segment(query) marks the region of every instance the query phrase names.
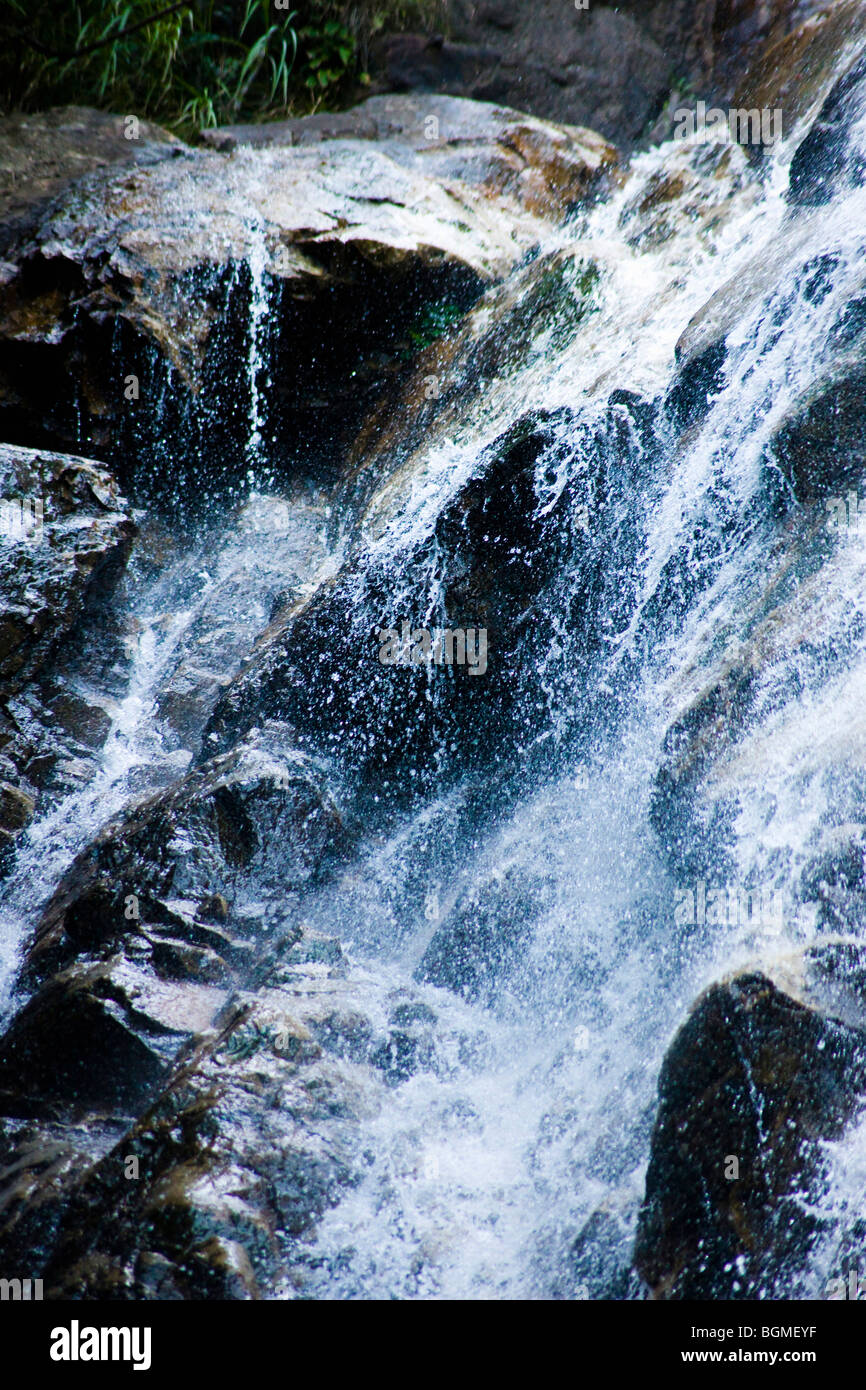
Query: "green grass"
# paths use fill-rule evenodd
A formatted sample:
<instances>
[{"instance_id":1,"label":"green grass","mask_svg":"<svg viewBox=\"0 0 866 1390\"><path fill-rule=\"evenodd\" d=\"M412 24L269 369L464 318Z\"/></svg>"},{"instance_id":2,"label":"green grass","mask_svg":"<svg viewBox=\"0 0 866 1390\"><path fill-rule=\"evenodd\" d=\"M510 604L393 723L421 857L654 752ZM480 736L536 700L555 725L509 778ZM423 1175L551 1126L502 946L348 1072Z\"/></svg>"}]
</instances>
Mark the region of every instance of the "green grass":
<instances>
[{"instance_id":1,"label":"green grass","mask_svg":"<svg viewBox=\"0 0 866 1390\"><path fill-rule=\"evenodd\" d=\"M287 8L276 8L276 0L186 0L176 5L167 0L2 0L0 7L0 111L31 110L66 104L87 105L151 119L187 136L204 127L304 113L354 100L366 84L371 40L381 31L434 26L442 14L442 0L371 0L355 4L326 0L280 0Z\"/></svg>"}]
</instances>

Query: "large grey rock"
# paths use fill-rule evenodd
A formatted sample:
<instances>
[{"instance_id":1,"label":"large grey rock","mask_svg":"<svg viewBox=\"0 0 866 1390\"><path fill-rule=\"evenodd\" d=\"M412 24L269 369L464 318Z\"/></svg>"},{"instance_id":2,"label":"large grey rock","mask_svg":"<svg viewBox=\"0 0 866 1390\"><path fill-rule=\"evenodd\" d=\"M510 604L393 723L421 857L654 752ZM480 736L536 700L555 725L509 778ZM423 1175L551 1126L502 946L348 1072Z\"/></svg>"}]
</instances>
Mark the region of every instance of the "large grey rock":
<instances>
[{"instance_id":1,"label":"large grey rock","mask_svg":"<svg viewBox=\"0 0 866 1390\"><path fill-rule=\"evenodd\" d=\"M0 118L0 148L3 152L0 173L0 255L7 253L15 244L34 231L51 201L84 175L98 169L170 157L183 143L153 123L82 107L69 106L36 113L17 113Z\"/></svg>"},{"instance_id":2,"label":"large grey rock","mask_svg":"<svg viewBox=\"0 0 866 1390\"><path fill-rule=\"evenodd\" d=\"M178 293L185 274L261 254L272 274L290 283L295 293L309 294L332 279L328 269L341 247L387 264L411 258L457 261L486 280L506 272L539 237L546 222L560 218L614 159L612 148L591 132L551 126L513 111L433 98L425 101L378 98L342 126L340 136L309 147L303 121L222 132L218 142L234 152L183 149L173 158L119 173L109 170L79 181L76 193L61 199L30 241L25 262L7 268L3 297L3 336L6 342L57 343L69 330L70 290L79 309L97 316L118 311L159 342L181 372L193 371L209 328L207 303L194 315ZM377 140L363 137L373 127Z\"/></svg>"},{"instance_id":3,"label":"large grey rock","mask_svg":"<svg viewBox=\"0 0 866 1390\"><path fill-rule=\"evenodd\" d=\"M53 444L83 437L89 451L123 459L122 480L136 498L172 493L172 507L192 511L205 493L243 483L248 469L254 396L278 343L279 361L268 403L271 459L315 472L337 467L364 413L411 361L430 300L459 315L484 285L503 276L589 195L616 157L613 148L593 132L548 124L507 109L433 97L374 100L336 128L353 132L310 144L296 122L220 135L224 150L172 146L172 156L93 171L62 192L25 241L8 250L0 281L0 415L7 437ZM174 438L170 462L149 440ZM42 386L47 371L60 385L47 401Z\"/></svg>"},{"instance_id":4,"label":"large grey rock","mask_svg":"<svg viewBox=\"0 0 866 1390\"><path fill-rule=\"evenodd\" d=\"M441 92L507 103L548 119L590 125L624 148L632 147L653 125L675 83L719 95L730 91L751 55L796 23L803 9L792 0L740 0L735 4L706 0L627 0L615 5L595 1L582 7L545 0L530 6L450 0L445 19L446 35L430 33L386 35L373 46L373 76L396 90Z\"/></svg>"},{"instance_id":5,"label":"large grey rock","mask_svg":"<svg viewBox=\"0 0 866 1390\"><path fill-rule=\"evenodd\" d=\"M591 126L609 138L628 145L634 142L657 115L671 86L672 68L658 46L632 19L609 8L594 6L585 14L569 6L544 5L510 12L508 24L458 26L467 37L456 41L410 34L390 36L381 43L378 56L387 84L398 91L438 91L511 105L559 121Z\"/></svg>"}]
</instances>

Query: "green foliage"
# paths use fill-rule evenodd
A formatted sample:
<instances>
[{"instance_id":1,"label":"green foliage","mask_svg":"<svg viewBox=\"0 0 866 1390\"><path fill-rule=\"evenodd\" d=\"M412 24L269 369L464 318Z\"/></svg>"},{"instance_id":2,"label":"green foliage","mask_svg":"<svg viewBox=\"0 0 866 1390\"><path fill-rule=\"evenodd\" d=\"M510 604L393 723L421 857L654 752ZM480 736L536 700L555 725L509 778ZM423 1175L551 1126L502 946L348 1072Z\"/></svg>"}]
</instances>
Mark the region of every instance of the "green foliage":
<instances>
[{"instance_id":1,"label":"green foliage","mask_svg":"<svg viewBox=\"0 0 866 1390\"><path fill-rule=\"evenodd\" d=\"M308 71L305 79L305 85L318 95L324 90L339 85L350 71L355 55L355 44L352 37L341 23L335 20L328 20L320 28L306 27L300 32L305 44L305 54Z\"/></svg>"},{"instance_id":2,"label":"green foliage","mask_svg":"<svg viewBox=\"0 0 866 1390\"><path fill-rule=\"evenodd\" d=\"M278 8L274 0L206 0L63 0L4 0L0 9L0 111L29 110L64 104L86 104L150 118L187 135L202 127L287 114L299 114L355 96L357 81L364 82L370 37L380 28L399 24L440 0L420 0L414 6L383 0L378 4L340 4L333 0L298 0L294 8Z\"/></svg>"},{"instance_id":3,"label":"green foliage","mask_svg":"<svg viewBox=\"0 0 866 1390\"><path fill-rule=\"evenodd\" d=\"M408 335L416 350L420 351L447 334L450 328L463 317L465 311L457 304L443 300L426 305L421 312L413 325L409 328Z\"/></svg>"}]
</instances>

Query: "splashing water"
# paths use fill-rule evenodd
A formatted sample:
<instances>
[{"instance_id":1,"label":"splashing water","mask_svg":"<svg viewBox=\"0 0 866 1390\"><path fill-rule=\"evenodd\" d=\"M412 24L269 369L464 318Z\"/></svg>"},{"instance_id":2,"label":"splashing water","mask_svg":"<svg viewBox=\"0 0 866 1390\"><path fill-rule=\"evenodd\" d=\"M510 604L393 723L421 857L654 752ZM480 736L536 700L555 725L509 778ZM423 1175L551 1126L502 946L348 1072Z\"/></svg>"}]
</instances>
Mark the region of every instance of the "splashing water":
<instances>
[{"instance_id":1,"label":"splashing water","mask_svg":"<svg viewBox=\"0 0 866 1390\"><path fill-rule=\"evenodd\" d=\"M539 743L545 772L532 787L490 784L488 818L475 821L459 791L429 804L369 840L340 879L317 890L303 906L307 925L339 936L352 961L354 991L373 1017L381 1014L383 995L407 988L435 1022L433 1047L423 1066L388 1094L362 1132L358 1183L321 1221L309 1253L304 1296L456 1298L592 1297L599 1287L639 1296L627 1271L647 1162L659 1068L672 1035L699 991L721 974L812 940L816 923L796 900L795 883L835 802L825 772L829 754L865 762L866 631L818 656L796 645L762 671L752 722L713 773L740 788L727 873L739 882L768 882L785 895L784 928L768 938L747 924L685 937L674 925L674 883L650 818L664 732L706 684L741 627L738 615L760 610L772 556L768 486L782 486L773 444L781 426L822 375L826 346L857 289L866 246L866 189L852 188L793 223L784 199L792 142L778 148L759 176L737 147L724 153L679 141L639 156L619 190L540 250L599 267L598 306L563 344L542 331L514 370L468 394L448 442L434 441L405 490L385 491L366 517L368 558L390 570L397 596L421 593L430 622L444 609L436 556L420 576L411 561L484 452L527 409L570 410L537 474L538 513L548 512L605 449L606 508L593 522L607 567L601 656L586 663L566 618L574 572L561 573L538 609L551 641L532 683L549 708ZM2 899L8 978L20 945L20 924L35 911L34 866L47 892L82 844L128 800L136 771L182 771L192 752L167 745L153 711L155 694L217 578L205 547L183 556L135 600L141 629L125 699L119 704L97 777L34 827ZM613 389L658 403L673 383L677 341L708 300L727 285L732 306L727 359L706 414L681 447L663 408L653 420L658 457L649 460L636 433L606 442L607 401ZM518 906L524 947L481 997L469 1000L412 979L438 926L473 893ZM794 597L803 621L832 635L844 630L866 591L866 550L854 534L840 537L817 590L805 583ZM268 259L262 234L250 259L248 466L251 480L264 455ZM642 201L671 170L694 175L705 206L709 187L717 216L699 217L680 199L670 235L636 237ZM863 1132L855 1128L833 1152L841 1195L831 1215L838 1225L864 1196ZM193 573L203 584L194 603L172 610ZM223 551L224 563L251 564L251 542ZM815 1287L829 1266L827 1252L815 1255ZM592 709L592 722L575 732L575 713Z\"/></svg>"},{"instance_id":2,"label":"splashing water","mask_svg":"<svg viewBox=\"0 0 866 1390\"><path fill-rule=\"evenodd\" d=\"M741 883L768 882L784 896L783 922L721 926L710 939L685 938L674 928L673 887L650 826L650 799L672 701L683 709L705 682L739 612L759 602L767 567L766 491L777 430L822 374L826 343L857 288L866 245L866 189L852 189L790 230L784 198L790 149L782 148L760 187L744 179L718 232L684 229L657 249L640 250L623 241L623 215L660 171L695 157L686 147L667 147L639 158L620 193L588 216L576 239L557 244L602 259L604 307L560 354L545 352L464 412L463 435L431 452L419 481L372 546L379 555L409 554L432 527L444 501L470 476L479 451L522 413L525 400L551 410L580 400L582 424L601 419L595 404L615 384L650 399L664 393L680 333L713 292L738 280L759 282L751 304L744 294L721 384L687 450L659 467L653 491L635 495L623 467L609 513L637 515L642 533L621 574L631 600L597 670L581 669L554 603L543 612L551 634L551 691L583 707L617 691L616 710L574 778L574 746L557 736L556 708L547 734L549 781L491 831L463 839L443 864L439 820L394 837L388 853L374 847L360 875L310 908L311 922L342 935L355 952L414 970L432 934L419 884L438 884L434 899L446 913L462 893L509 881L524 884L535 901L530 944L518 967L498 978L492 999L470 1006L428 986L422 996L439 1017L440 1038L462 1035L457 1060L448 1049L402 1087L367 1130L367 1176L320 1224L308 1294L320 1297L540 1297L639 1296L627 1270L646 1166L658 1071L670 1037L700 990L733 969L774 957L815 938L814 914L796 901L796 878L832 805L820 756L839 739L861 764L866 657L860 632L838 661L809 663L803 651L781 652L756 699L758 716L731 753L741 792L728 876ZM818 593L800 597L830 632L842 628L866 589L862 541L843 537ZM862 1144L854 1136L837 1150L837 1170L848 1165L834 1219L863 1207ZM659 600L674 561L689 568L693 594L673 624L659 620ZM550 506L587 459L569 421L552 493L539 488L539 507ZM713 540L697 553L693 538L699 521ZM811 1283L818 1288L822 1260L817 1254Z\"/></svg>"}]
</instances>

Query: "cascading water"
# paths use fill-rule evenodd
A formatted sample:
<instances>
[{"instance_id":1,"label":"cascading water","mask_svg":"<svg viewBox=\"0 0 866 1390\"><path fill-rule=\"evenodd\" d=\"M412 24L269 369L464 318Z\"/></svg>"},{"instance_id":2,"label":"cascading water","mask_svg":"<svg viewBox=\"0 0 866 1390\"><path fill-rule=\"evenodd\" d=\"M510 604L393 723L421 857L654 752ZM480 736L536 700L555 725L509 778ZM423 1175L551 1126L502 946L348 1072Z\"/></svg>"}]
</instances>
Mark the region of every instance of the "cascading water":
<instances>
[{"instance_id":1,"label":"cascading water","mask_svg":"<svg viewBox=\"0 0 866 1390\"><path fill-rule=\"evenodd\" d=\"M610 580L626 591L618 627L605 638L608 654L588 673L562 620L562 585L535 612L550 636L545 662L530 681L556 703L604 710L589 748L575 734L558 739L557 704L543 735L545 783L491 829L460 835L444 864L435 846L448 838L428 808L383 851L376 845L360 870L306 909L311 922L339 933L357 953L414 971L432 934L423 884L439 911L490 886L514 895L531 922L528 945L516 965L496 977L480 1010L425 993L446 1042L452 1031L464 1038L403 1086L367 1134L369 1174L320 1224L310 1294L328 1297L626 1297L638 1294L628 1269L647 1156L657 1074L671 1033L703 986L744 964L772 958L814 938L814 917L793 891L817 825L832 807L809 755L817 730L856 730L856 701L866 675L859 638L838 660L814 660L796 651L776 669L763 701L775 712L735 750L754 770L754 791L741 807L718 879L770 886L784 900L783 918L743 923L698 937L675 929L674 886L655 846L649 807L672 690L697 689L737 610L754 603L766 578L767 518L776 467L770 445L791 406L820 376L826 342L856 289L864 252L864 191L858 188L812 216L791 248L784 235L787 152L783 148L758 189L748 182L744 208L719 237L683 232L656 252L636 251L621 239L623 212L677 155L669 146L637 160L622 192L588 217L571 246L604 255L604 307L561 355L542 355L506 390L485 393L479 435L492 439L526 399L550 409L579 400L591 431L595 396L615 381L650 398L662 395L676 337L714 289L767 265L780 288L742 315L712 407L684 450L641 491L631 489L628 468L609 460L607 509L593 524L614 530L624 515L638 516L642 534ZM432 461L423 489L376 544L381 554L411 550L448 491L463 480L477 456L464 448ZM863 545L854 534L842 539L828 625L838 631L863 596ZM556 478L559 489L586 464L579 434L569 422ZM856 1212L863 1198L858 1142L850 1137L842 1208ZM658 603L675 565L688 573L690 590L676 606ZM824 1251L802 1289L815 1297L832 1260ZM543 466L537 476L540 509L545 505ZM667 430L662 417L656 427L664 450ZM491 806L503 790L490 785Z\"/></svg>"},{"instance_id":2,"label":"cascading water","mask_svg":"<svg viewBox=\"0 0 866 1390\"><path fill-rule=\"evenodd\" d=\"M363 555L368 572L384 573L392 612L358 608L359 633L401 618L435 627L446 608L436 523L497 439L532 407L553 422L533 478L538 518L569 510L556 524L581 541L531 607L533 667L520 672L521 744L486 772L460 776L463 748L450 732L436 751L437 793L371 830L335 878L308 892L296 912L307 928L341 938L356 1005L375 1021L393 994L431 1024L432 1040L419 1065L372 1106L359 1134L356 1182L321 1218L304 1260L303 1296L329 1298L642 1297L631 1256L649 1152L659 1072L672 1035L703 987L746 964L778 957L816 938L818 910L797 891L820 827L839 819L838 788L824 774L827 746L863 767L866 636L859 621L866 571L861 535L833 534L821 594L787 573L777 540L792 502L792 483L777 454L780 429L822 376L827 349L859 291L866 248L866 188L842 187L831 201L792 219L786 196L794 141L778 146L755 170L740 149L683 141L637 156L619 189L540 248L538 264L565 264L577 278L594 266L593 309L562 339L548 322L510 371L467 392L448 442L436 440L409 486L368 513ZM317 583L338 565L313 523L264 557L255 527L185 551L129 599L139 632L126 697L118 704L97 777L33 827L2 897L7 981L35 906L33 865L50 888L92 833L131 797L183 771L196 750L167 736L156 713L159 693L233 567L258 578L259 600L243 618L248 642L264 624L286 566ZM712 930L684 929L675 916L678 887L707 868L674 873L658 834L657 777L672 710L685 710L761 618L767 582L787 584L809 638L777 652L752 693L751 715L713 773L723 796L726 777L740 789L709 877L776 895L783 908L768 921L718 921ZM677 421L675 345L694 316L724 286L731 331L706 409L682 437ZM862 1125L829 1149L835 1179L823 1208L824 1240L797 1289L819 1291L864 1193ZM251 484L267 466L264 344L269 298L265 236L259 228L250 265L248 462ZM443 987L439 933L464 914L492 917L501 938L489 958ZM641 210L663 176L694 175L701 215L676 202L669 229L647 228ZM590 596L583 581L589 552L597 572ZM440 673L431 671L427 698L436 707ZM642 429L633 402L647 406Z\"/></svg>"}]
</instances>

